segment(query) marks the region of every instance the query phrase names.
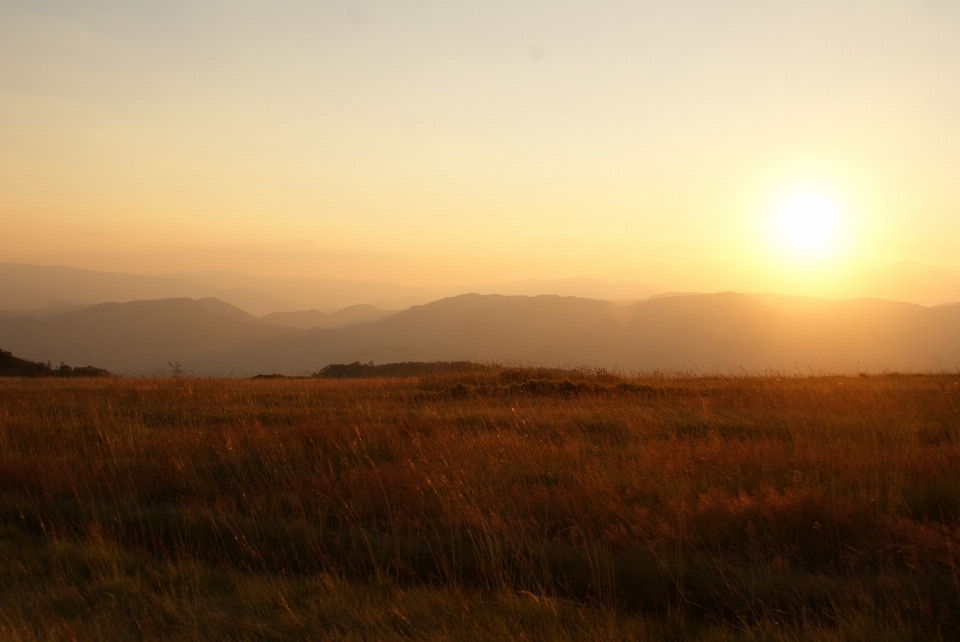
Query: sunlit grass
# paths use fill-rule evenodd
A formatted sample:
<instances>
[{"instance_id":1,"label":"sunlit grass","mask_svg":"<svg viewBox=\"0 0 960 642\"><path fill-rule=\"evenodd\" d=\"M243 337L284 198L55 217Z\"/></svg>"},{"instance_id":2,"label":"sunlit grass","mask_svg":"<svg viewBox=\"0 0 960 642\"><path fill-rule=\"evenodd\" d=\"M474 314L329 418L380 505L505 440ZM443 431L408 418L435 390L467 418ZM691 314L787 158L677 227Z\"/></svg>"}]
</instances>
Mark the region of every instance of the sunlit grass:
<instances>
[{"instance_id":1,"label":"sunlit grass","mask_svg":"<svg viewBox=\"0 0 960 642\"><path fill-rule=\"evenodd\" d=\"M3 527L0 620L4 639L103 638L265 639L317 637L473 639L681 639L887 639L951 637L960 632L960 376L681 378L624 379L607 373L492 369L433 377L360 380L212 380L206 379L4 380L0 393L0 523Z\"/></svg>"}]
</instances>

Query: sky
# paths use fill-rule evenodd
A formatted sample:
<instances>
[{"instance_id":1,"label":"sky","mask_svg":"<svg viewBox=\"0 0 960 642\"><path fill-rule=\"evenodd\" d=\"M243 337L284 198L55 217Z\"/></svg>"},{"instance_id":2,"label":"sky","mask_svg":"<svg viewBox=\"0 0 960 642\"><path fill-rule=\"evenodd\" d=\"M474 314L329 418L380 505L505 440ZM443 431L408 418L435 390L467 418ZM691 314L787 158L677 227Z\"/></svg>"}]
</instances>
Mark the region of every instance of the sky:
<instances>
[{"instance_id":1,"label":"sky","mask_svg":"<svg viewBox=\"0 0 960 642\"><path fill-rule=\"evenodd\" d=\"M763 291L831 297L874 295L891 265L960 275L960 2L701 1L697 2L257 2L0 3L0 262L57 264L103 270L149 273L213 269L436 286L577 277L654 282L669 289ZM924 300L960 300L948 284Z\"/></svg>"}]
</instances>

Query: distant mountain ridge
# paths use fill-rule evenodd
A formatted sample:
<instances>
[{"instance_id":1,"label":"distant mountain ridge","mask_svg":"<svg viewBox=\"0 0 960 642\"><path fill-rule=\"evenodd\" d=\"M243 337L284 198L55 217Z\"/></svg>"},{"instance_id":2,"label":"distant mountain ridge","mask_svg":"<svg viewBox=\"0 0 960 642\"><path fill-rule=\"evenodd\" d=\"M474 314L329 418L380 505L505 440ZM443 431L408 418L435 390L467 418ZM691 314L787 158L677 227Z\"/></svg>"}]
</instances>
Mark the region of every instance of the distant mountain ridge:
<instances>
[{"instance_id":1,"label":"distant mountain ridge","mask_svg":"<svg viewBox=\"0 0 960 642\"><path fill-rule=\"evenodd\" d=\"M259 318L259 322L263 324L270 324L304 329L315 328L336 328L358 323L374 321L385 318L397 312L392 310L381 310L371 305L361 304L344 308L331 313L315 310L272 313Z\"/></svg>"},{"instance_id":2,"label":"distant mountain ridge","mask_svg":"<svg viewBox=\"0 0 960 642\"><path fill-rule=\"evenodd\" d=\"M554 366L597 366L637 371L687 371L701 373L754 373L769 370L795 374L871 371L951 371L960 367L960 305L931 307L877 300L826 301L769 295L751 296L729 293L667 296L626 304L572 297L546 296L533 297L467 294L413 307L384 318L333 328L302 329L269 324L219 300L186 298L103 304L42 319L20 318L0 319L0 346L24 358L51 362L94 363L119 374L163 374L176 361L188 372L203 375L246 376L260 373L310 374L332 363L428 361L489 361Z\"/></svg>"},{"instance_id":3,"label":"distant mountain ridge","mask_svg":"<svg viewBox=\"0 0 960 642\"><path fill-rule=\"evenodd\" d=\"M0 317L25 315L34 317L49 316L42 311L54 302L69 301L80 307L102 303L171 298L217 298L258 317L281 312L317 310L320 315L359 305L371 305L381 310L397 310L451 296L472 292L527 296L549 294L611 300L638 300L665 291L657 285L629 281L613 282L595 279L528 280L509 283L428 288L391 283L293 277L277 277L254 275L225 270L160 274L134 274L103 272L61 266L0 263ZM310 321L287 316L282 325L320 322L322 328L343 325L339 320L319 321L320 317Z\"/></svg>"},{"instance_id":4,"label":"distant mountain ridge","mask_svg":"<svg viewBox=\"0 0 960 642\"><path fill-rule=\"evenodd\" d=\"M149 275L104 272L59 266L0 263L0 310L38 310L48 305L51 300L73 301L90 305L108 302L123 302L172 298L216 298L257 316L282 311L311 309L335 310L357 304L376 304L380 308L400 309L439 298L434 290L389 283L356 282L343 280L261 276L223 270Z\"/></svg>"}]
</instances>

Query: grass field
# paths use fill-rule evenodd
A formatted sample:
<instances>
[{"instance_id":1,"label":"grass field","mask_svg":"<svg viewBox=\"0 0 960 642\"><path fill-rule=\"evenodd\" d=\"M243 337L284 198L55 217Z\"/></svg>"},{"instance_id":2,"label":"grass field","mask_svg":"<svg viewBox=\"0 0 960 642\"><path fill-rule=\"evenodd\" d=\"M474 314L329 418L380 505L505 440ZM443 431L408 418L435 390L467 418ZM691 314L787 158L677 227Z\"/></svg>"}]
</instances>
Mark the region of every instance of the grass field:
<instances>
[{"instance_id":1,"label":"grass field","mask_svg":"<svg viewBox=\"0 0 960 642\"><path fill-rule=\"evenodd\" d=\"M0 382L0 640L530 639L897 640L956 639L960 626L960 375L784 378L624 378L604 373L488 368L408 378L344 379L5 379Z\"/></svg>"}]
</instances>

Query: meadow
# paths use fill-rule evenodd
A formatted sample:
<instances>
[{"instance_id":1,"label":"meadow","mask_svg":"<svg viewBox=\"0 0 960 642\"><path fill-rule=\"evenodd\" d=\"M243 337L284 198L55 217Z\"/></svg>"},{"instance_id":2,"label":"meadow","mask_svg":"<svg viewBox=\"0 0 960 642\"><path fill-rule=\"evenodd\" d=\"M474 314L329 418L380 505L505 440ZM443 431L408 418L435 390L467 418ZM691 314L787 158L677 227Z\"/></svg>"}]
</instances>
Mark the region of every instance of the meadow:
<instances>
[{"instance_id":1,"label":"meadow","mask_svg":"<svg viewBox=\"0 0 960 642\"><path fill-rule=\"evenodd\" d=\"M628 377L606 372L479 367L402 377L217 379L173 378L7 378L0 381L0 640L257 640L354 639L847 640L956 639L960 630L960 375L830 377Z\"/></svg>"}]
</instances>

